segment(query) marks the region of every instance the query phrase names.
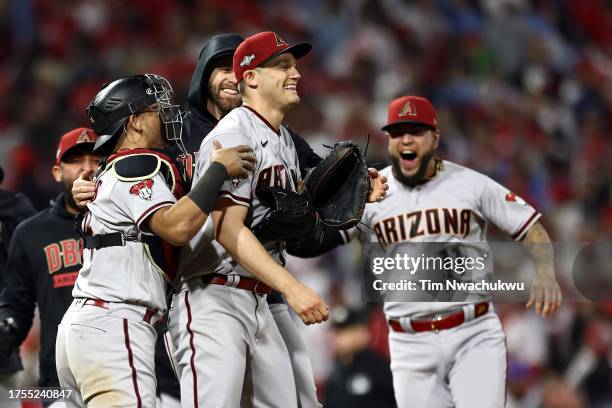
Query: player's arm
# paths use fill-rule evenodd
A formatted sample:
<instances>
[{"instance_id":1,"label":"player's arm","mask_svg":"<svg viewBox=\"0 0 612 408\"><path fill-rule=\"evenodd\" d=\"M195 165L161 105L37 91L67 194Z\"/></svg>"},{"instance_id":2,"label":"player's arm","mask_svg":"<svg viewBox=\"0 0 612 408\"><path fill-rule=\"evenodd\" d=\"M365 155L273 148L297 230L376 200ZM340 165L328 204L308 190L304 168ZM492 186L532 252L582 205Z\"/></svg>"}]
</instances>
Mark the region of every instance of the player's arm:
<instances>
[{"instance_id":1,"label":"player's arm","mask_svg":"<svg viewBox=\"0 0 612 408\"><path fill-rule=\"evenodd\" d=\"M250 147L242 145L227 149L222 149L218 141L214 141L215 148L211 158L212 163L190 192L172 205L163 207L155 211L148 219L148 226L151 231L169 243L176 246L184 246L200 230L214 206L219 191L225 181L234 177L246 177L253 168L254 158L251 153Z\"/></svg>"},{"instance_id":2,"label":"player's arm","mask_svg":"<svg viewBox=\"0 0 612 408\"><path fill-rule=\"evenodd\" d=\"M32 267L27 256L28 252L26 246L27 238L24 234L22 229L17 229L11 242L6 265L4 271L4 275L0 297L0 354L9 352L20 345L26 337L32 325L36 301L36 292Z\"/></svg>"},{"instance_id":3,"label":"player's arm","mask_svg":"<svg viewBox=\"0 0 612 408\"><path fill-rule=\"evenodd\" d=\"M300 283L284 268L273 259L249 229L243 224L248 211L248 207L237 204L227 198L220 198L212 214L216 240L222 245L236 261L261 281L283 294L291 307L306 324L318 323L328 319L328 307L320 297L311 289Z\"/></svg>"},{"instance_id":4,"label":"player's arm","mask_svg":"<svg viewBox=\"0 0 612 408\"><path fill-rule=\"evenodd\" d=\"M525 307L529 307L533 304L537 313L545 317L550 316L559 309L562 300L562 296L560 288L555 278L553 248L549 237L546 231L540 222L536 222L527 231L522 241L525 247L535 264L536 272L536 278L532 284L529 300Z\"/></svg>"}]
</instances>

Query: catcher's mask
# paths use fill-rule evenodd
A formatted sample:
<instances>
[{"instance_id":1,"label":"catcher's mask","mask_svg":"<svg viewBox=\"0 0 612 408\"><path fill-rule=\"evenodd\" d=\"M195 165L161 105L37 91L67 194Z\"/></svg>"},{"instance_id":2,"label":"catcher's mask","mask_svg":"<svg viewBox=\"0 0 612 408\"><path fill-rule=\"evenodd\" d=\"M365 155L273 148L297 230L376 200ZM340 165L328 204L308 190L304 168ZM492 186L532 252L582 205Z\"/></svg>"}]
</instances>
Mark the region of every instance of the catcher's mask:
<instances>
[{"instance_id":1,"label":"catcher's mask","mask_svg":"<svg viewBox=\"0 0 612 408\"><path fill-rule=\"evenodd\" d=\"M104 85L89 105L86 111L92 123L92 128L98 136L93 152L110 155L130 115L143 112L149 110L151 105L156 105L162 127L162 132L167 141L176 143L181 151L186 152L181 138L182 134L182 126L184 113L180 110L180 106L172 102L174 92L169 82L164 78L154 73L134 76L124 77Z\"/></svg>"}]
</instances>

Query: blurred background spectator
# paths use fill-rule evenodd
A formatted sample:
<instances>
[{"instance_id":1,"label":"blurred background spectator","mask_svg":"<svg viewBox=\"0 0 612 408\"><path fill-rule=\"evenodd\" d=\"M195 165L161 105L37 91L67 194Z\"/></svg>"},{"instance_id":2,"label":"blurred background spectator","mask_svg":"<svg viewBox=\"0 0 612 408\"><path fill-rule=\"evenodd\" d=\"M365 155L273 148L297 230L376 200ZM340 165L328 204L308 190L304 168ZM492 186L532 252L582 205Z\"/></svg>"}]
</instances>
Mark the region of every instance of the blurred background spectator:
<instances>
[{"instance_id":1,"label":"blurred background spectator","mask_svg":"<svg viewBox=\"0 0 612 408\"><path fill-rule=\"evenodd\" d=\"M83 110L102 84L121 75L154 72L168 77L175 87L180 101L184 99L201 43L214 32L237 32L246 36L265 29L279 32L287 41L311 41L314 51L300 62L302 103L288 116L288 122L322 154L323 146L340 138L364 142L370 133L368 159L378 168L386 164L386 140L379 128L384 121L387 102L401 94L419 94L430 98L438 108L442 134L440 154L445 158L481 171L508 187L541 210L554 242L574 243L610 240L612 229L612 2L604 0L267 0L131 0L0 0L0 141L0 164L7 172L3 188L25 193L40 211L57 192L48 171L54 156L54 140L68 129L88 124ZM497 305L508 336L509 357L508 388L509 407L612 407L612 308L607 304L567 303L555 319L544 321L523 310L523 304ZM316 260L290 260L289 269L324 295L331 306L361 304L359 249L352 244ZM313 363L322 392L335 360L327 344L330 324L301 330L312 352ZM384 353L386 327L379 312L374 314L370 341Z\"/></svg>"}]
</instances>

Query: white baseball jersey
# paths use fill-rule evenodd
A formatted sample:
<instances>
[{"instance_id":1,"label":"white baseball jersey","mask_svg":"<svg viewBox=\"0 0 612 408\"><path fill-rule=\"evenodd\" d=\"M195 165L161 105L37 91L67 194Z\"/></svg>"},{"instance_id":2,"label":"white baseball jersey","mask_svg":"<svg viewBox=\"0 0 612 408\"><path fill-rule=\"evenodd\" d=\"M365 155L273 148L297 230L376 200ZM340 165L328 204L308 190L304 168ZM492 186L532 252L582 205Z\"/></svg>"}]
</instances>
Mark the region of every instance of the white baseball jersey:
<instances>
[{"instance_id":1,"label":"white baseball jersey","mask_svg":"<svg viewBox=\"0 0 612 408\"><path fill-rule=\"evenodd\" d=\"M111 302L138 303L159 311L166 311L165 290L165 281L161 270L152 262L152 258L144 243L136 241L127 241L125 246L113 246L95 250L85 249L83 255L83 266L76 281L72 294L76 298L93 298ZM122 181L115 172L113 166L109 164L106 171L97 179L97 192L93 201L88 205L89 213L84 222L86 231L91 228L91 234L108 234L118 232L122 233L127 237L136 237L142 234L154 235L141 223L157 209L174 204L176 199L159 172L147 179L135 181Z\"/></svg>"},{"instance_id":2,"label":"white baseball jersey","mask_svg":"<svg viewBox=\"0 0 612 408\"><path fill-rule=\"evenodd\" d=\"M388 178L389 190L387 197L380 202L367 204L362 222L370 228L359 227L353 230L346 239L356 236L366 245L370 242L377 242L389 248L385 256L394 257L398 253L407 249L408 245L392 245L404 242L409 243L427 242L438 243L477 243L481 250L486 244L486 228L489 221L507 233L515 240L520 240L528 229L538 220L541 214L515 194L483 174L448 161L439 161L437 173L434 178L420 185L410 188L398 181L392 174L392 166L385 168L380 173ZM385 314L392 318L430 314L454 308L460 305L491 299L489 293L476 293L465 302L398 302L386 301L384 308ZM491 269L485 267L482 278L490 278Z\"/></svg>"},{"instance_id":3,"label":"white baseball jersey","mask_svg":"<svg viewBox=\"0 0 612 408\"><path fill-rule=\"evenodd\" d=\"M202 143L192 185L196 183L210 165L211 154L214 148L213 140L218 140L224 148L240 145L250 146L257 161L254 169L246 179L236 179L225 182L218 195L228 198L237 204L250 207L245 224L251 226L257 225L265 215L267 207L261 204L257 196L257 189L264 187L282 187L296 191L298 181L301 177L298 163L298 159L294 144L288 131L282 125L278 132L260 115L248 107L241 107L233 110L219 122ZM212 219L208 219L201 231L192 239L189 245L183 248L179 270L184 280L197 276L212 273L228 274L232 271L242 276L253 276L235 261L218 242L213 239ZM271 256L279 262L282 247L280 242L272 242L265 245Z\"/></svg>"}]
</instances>

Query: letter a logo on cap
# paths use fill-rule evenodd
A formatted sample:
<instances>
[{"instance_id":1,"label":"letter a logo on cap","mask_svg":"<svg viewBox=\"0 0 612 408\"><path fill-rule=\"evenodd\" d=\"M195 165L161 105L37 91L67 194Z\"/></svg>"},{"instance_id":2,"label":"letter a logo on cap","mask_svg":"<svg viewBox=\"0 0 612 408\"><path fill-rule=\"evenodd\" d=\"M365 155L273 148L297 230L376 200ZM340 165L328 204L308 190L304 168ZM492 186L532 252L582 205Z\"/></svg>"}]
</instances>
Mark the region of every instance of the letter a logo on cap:
<instances>
[{"instance_id":1,"label":"letter a logo on cap","mask_svg":"<svg viewBox=\"0 0 612 408\"><path fill-rule=\"evenodd\" d=\"M76 141L77 145L78 143L89 142L95 142L95 138L86 130L83 130L78 137Z\"/></svg>"},{"instance_id":2,"label":"letter a logo on cap","mask_svg":"<svg viewBox=\"0 0 612 408\"><path fill-rule=\"evenodd\" d=\"M398 117L413 116L417 116L417 114L415 106L413 102L414 101L409 101L404 104L404 105L398 115Z\"/></svg>"},{"instance_id":3,"label":"letter a logo on cap","mask_svg":"<svg viewBox=\"0 0 612 408\"><path fill-rule=\"evenodd\" d=\"M278 34L274 33L275 38L276 42L276 45L279 47L284 46L282 45L288 46L288 43L283 40Z\"/></svg>"}]
</instances>

